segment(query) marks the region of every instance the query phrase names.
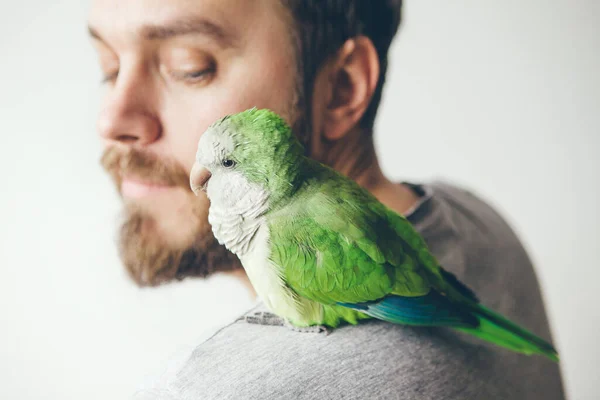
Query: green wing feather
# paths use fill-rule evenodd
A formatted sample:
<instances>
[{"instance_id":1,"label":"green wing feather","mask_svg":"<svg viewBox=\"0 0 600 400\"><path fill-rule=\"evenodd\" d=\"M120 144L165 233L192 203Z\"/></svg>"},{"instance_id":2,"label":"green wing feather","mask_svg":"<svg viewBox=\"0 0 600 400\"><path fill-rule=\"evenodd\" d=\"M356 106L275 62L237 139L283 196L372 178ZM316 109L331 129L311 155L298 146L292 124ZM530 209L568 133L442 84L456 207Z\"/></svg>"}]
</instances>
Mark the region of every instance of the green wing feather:
<instances>
[{"instance_id":1,"label":"green wing feather","mask_svg":"<svg viewBox=\"0 0 600 400\"><path fill-rule=\"evenodd\" d=\"M431 286L427 275L418 259L420 253L411 247L410 243L399 239L396 226L390 222L385 207L352 182L346 180L330 179L307 185L290 206L286 207L271 218L271 241L275 243L273 261L282 267L284 277L288 285L300 295L323 304L354 303L373 301L391 294L406 296L419 296L429 293Z\"/></svg>"}]
</instances>

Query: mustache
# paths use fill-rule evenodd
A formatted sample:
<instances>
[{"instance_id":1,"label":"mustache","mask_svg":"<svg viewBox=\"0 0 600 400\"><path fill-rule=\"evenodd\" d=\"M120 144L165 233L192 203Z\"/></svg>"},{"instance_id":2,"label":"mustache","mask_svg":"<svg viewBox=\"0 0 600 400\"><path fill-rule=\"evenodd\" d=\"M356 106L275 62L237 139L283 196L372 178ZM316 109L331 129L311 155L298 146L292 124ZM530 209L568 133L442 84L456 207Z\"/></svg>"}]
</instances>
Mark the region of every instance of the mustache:
<instances>
[{"instance_id":1,"label":"mustache","mask_svg":"<svg viewBox=\"0 0 600 400\"><path fill-rule=\"evenodd\" d=\"M124 178L133 178L152 184L170 186L177 186L191 191L189 184L189 172L173 159L161 158L152 153L131 147L113 145L105 149L101 158L100 163L103 168L113 179L119 187Z\"/></svg>"}]
</instances>

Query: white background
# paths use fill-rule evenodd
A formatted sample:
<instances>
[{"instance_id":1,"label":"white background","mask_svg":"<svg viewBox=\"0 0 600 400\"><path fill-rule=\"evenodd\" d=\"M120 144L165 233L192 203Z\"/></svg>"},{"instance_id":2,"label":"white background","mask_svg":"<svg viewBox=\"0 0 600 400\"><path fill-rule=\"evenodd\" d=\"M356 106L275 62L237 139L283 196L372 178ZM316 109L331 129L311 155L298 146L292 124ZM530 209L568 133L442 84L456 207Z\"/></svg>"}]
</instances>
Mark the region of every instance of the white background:
<instances>
[{"instance_id":1,"label":"white background","mask_svg":"<svg viewBox=\"0 0 600 400\"><path fill-rule=\"evenodd\" d=\"M377 146L386 173L397 179L424 180L442 177L471 188L495 204L521 236L533 258L543 288L570 399L598 399L597 379L600 375L598 288L600 280L600 158L600 3L593 0L435 1L407 0L404 25L393 47L389 79L378 125ZM119 204L111 184L99 167L100 148L93 125L98 107L100 73L86 35L86 3L79 0L2 2L0 6L0 262L0 399L127 399L146 374L154 371L182 347L192 345L203 332L238 315L251 304L241 283L224 277L182 283L159 289L140 290L131 284L120 267L114 244Z\"/></svg>"}]
</instances>

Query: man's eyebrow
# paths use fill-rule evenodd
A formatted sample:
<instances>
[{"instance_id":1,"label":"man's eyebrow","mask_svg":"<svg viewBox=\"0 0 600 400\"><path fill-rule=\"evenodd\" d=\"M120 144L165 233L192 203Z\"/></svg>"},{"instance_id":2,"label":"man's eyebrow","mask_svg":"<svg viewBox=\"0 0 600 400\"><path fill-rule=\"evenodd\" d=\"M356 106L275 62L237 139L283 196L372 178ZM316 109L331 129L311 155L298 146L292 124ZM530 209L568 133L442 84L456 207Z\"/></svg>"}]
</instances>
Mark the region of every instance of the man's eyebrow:
<instances>
[{"instance_id":1,"label":"man's eyebrow","mask_svg":"<svg viewBox=\"0 0 600 400\"><path fill-rule=\"evenodd\" d=\"M236 37L233 33L226 30L221 26L204 18L187 18L185 19L174 20L164 24L148 25L143 25L139 30L138 36L146 40L167 40L178 36L193 35L203 35L211 37L224 46L230 47L236 45ZM90 25L88 29L90 36L95 39L104 42L98 31Z\"/></svg>"},{"instance_id":2,"label":"man's eyebrow","mask_svg":"<svg viewBox=\"0 0 600 400\"><path fill-rule=\"evenodd\" d=\"M147 40L164 40L179 36L199 34L211 37L222 44L227 45L233 45L236 39L231 32L226 31L223 27L204 18L191 18L187 19L176 20L162 25L147 25L142 27L140 32L141 37Z\"/></svg>"}]
</instances>

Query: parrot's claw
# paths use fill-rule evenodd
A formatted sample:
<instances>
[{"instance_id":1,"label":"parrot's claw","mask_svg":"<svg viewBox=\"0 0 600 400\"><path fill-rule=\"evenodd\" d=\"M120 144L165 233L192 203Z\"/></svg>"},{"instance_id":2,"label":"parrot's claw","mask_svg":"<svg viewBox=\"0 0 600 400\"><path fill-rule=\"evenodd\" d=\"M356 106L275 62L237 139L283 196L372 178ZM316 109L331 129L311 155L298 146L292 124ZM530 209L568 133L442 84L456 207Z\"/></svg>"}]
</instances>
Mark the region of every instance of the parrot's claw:
<instances>
[{"instance_id":1,"label":"parrot's claw","mask_svg":"<svg viewBox=\"0 0 600 400\"><path fill-rule=\"evenodd\" d=\"M305 333L323 333L327 336L332 331L327 327L322 325L318 325L306 327L299 327L294 325L288 321L272 313L259 311L254 313L251 315L247 315L241 318L248 323L262 325L279 326L283 326L296 332Z\"/></svg>"},{"instance_id":2,"label":"parrot's claw","mask_svg":"<svg viewBox=\"0 0 600 400\"><path fill-rule=\"evenodd\" d=\"M274 314L267 312L256 312L251 315L244 316L245 321L252 324L268 325L275 326L284 326L286 322L282 318Z\"/></svg>"},{"instance_id":3,"label":"parrot's claw","mask_svg":"<svg viewBox=\"0 0 600 400\"><path fill-rule=\"evenodd\" d=\"M285 321L284 326L296 332L305 333L316 333L318 334L323 333L327 335L332 332L331 331L328 327L322 325L318 325L306 327L299 327L295 326L288 321Z\"/></svg>"}]
</instances>

